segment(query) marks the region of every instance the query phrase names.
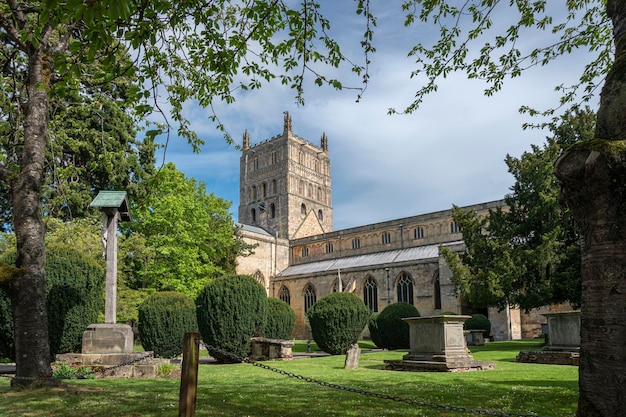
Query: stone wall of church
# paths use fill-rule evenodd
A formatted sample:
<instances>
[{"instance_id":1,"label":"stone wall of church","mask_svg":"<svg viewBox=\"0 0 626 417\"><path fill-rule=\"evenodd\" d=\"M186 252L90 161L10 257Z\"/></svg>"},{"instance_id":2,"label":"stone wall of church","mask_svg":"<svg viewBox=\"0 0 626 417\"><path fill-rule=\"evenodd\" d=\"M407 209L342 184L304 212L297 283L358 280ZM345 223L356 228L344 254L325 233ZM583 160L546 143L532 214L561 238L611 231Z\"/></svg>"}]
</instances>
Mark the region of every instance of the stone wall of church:
<instances>
[{"instance_id":1,"label":"stone wall of church","mask_svg":"<svg viewBox=\"0 0 626 417\"><path fill-rule=\"evenodd\" d=\"M435 281L439 275L440 265L439 257L402 265L394 264L383 264L368 268L354 268L346 270L313 274L309 276L284 277L278 277L273 280L275 292L270 295L280 299L280 292L283 287L289 291L289 303L296 313L296 322L293 338L310 338L310 329L306 320L305 307L306 291L308 286L312 289L317 300L337 290L339 277L341 277L343 290L352 292L364 301L366 291L365 286L367 279L372 279L376 287L376 304L373 308L374 312L379 312L391 303L398 302L397 283L402 276L407 276L413 283L413 303L422 315L432 315L446 311L460 313L460 301L454 294L454 285L447 279L440 280L441 296L441 306L435 306Z\"/></svg>"}]
</instances>

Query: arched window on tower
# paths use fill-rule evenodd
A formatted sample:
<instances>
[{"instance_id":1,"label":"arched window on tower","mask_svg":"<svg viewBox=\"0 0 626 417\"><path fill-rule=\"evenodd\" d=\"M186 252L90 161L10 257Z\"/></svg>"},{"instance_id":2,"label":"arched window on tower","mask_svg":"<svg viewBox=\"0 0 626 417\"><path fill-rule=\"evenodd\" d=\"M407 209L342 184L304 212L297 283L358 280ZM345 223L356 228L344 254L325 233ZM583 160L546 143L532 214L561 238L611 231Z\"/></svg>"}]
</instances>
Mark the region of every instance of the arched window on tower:
<instances>
[{"instance_id":1,"label":"arched window on tower","mask_svg":"<svg viewBox=\"0 0 626 417\"><path fill-rule=\"evenodd\" d=\"M319 210L318 211L318 216L317 216L320 221L323 221L323 213L321 209Z\"/></svg>"},{"instance_id":2,"label":"arched window on tower","mask_svg":"<svg viewBox=\"0 0 626 417\"><path fill-rule=\"evenodd\" d=\"M279 299L286 303L290 305L290 293L289 289L285 286L283 285L280 290L279 293Z\"/></svg>"},{"instance_id":3,"label":"arched window on tower","mask_svg":"<svg viewBox=\"0 0 626 417\"><path fill-rule=\"evenodd\" d=\"M270 206L270 218L275 218L276 216L276 212L274 203L271 203Z\"/></svg>"},{"instance_id":4,"label":"arched window on tower","mask_svg":"<svg viewBox=\"0 0 626 417\"><path fill-rule=\"evenodd\" d=\"M251 200L255 200L256 198L256 186L252 186L251 189L250 196Z\"/></svg>"},{"instance_id":5,"label":"arched window on tower","mask_svg":"<svg viewBox=\"0 0 626 417\"><path fill-rule=\"evenodd\" d=\"M397 282L397 301L406 303L413 304L413 283L411 278L406 272L402 272Z\"/></svg>"},{"instance_id":6,"label":"arched window on tower","mask_svg":"<svg viewBox=\"0 0 626 417\"><path fill-rule=\"evenodd\" d=\"M378 302L377 285L375 281L372 277L368 277L365 281L363 288L363 299L366 306L373 312L378 312Z\"/></svg>"},{"instance_id":7,"label":"arched window on tower","mask_svg":"<svg viewBox=\"0 0 626 417\"><path fill-rule=\"evenodd\" d=\"M303 202L301 205L301 214L306 214L307 212L306 206Z\"/></svg>"},{"instance_id":8,"label":"arched window on tower","mask_svg":"<svg viewBox=\"0 0 626 417\"><path fill-rule=\"evenodd\" d=\"M272 194L276 194L277 192L277 182L274 178L271 182L271 192Z\"/></svg>"},{"instance_id":9,"label":"arched window on tower","mask_svg":"<svg viewBox=\"0 0 626 417\"><path fill-rule=\"evenodd\" d=\"M255 221L256 223L256 209L252 208L254 209L251 209L251 216L253 224Z\"/></svg>"},{"instance_id":10,"label":"arched window on tower","mask_svg":"<svg viewBox=\"0 0 626 417\"><path fill-rule=\"evenodd\" d=\"M266 183L262 183L262 196L263 198L267 197L267 185Z\"/></svg>"},{"instance_id":11,"label":"arched window on tower","mask_svg":"<svg viewBox=\"0 0 626 417\"><path fill-rule=\"evenodd\" d=\"M310 308L315 304L316 300L316 294L315 290L311 284L308 284L305 289L304 294L304 312L307 313Z\"/></svg>"}]
</instances>

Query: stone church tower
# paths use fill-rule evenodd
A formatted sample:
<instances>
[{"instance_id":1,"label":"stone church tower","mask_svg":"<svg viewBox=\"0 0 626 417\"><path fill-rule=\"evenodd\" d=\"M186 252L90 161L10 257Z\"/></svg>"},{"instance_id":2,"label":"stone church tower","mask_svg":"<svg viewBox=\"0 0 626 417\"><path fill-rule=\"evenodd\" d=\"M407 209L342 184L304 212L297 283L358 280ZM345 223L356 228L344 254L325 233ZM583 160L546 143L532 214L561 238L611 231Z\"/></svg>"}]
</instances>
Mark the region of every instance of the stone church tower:
<instances>
[{"instance_id":1,"label":"stone church tower","mask_svg":"<svg viewBox=\"0 0 626 417\"><path fill-rule=\"evenodd\" d=\"M276 237L288 239L301 238L333 231L333 214L332 209L330 163L328 152L328 139L324 133L321 138L320 148L292 133L292 122L289 114L285 112L283 134L251 146L248 131L244 132L240 162L240 203L238 213L239 223L260 227Z\"/></svg>"}]
</instances>

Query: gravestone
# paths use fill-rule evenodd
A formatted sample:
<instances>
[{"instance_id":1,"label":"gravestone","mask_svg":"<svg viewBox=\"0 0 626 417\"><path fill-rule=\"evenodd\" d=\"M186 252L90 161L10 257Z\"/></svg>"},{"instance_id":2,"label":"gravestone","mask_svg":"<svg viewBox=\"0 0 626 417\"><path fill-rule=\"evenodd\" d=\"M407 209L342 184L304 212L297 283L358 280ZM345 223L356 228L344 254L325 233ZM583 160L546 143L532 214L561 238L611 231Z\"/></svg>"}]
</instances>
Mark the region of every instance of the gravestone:
<instances>
[{"instance_id":1,"label":"gravestone","mask_svg":"<svg viewBox=\"0 0 626 417\"><path fill-rule=\"evenodd\" d=\"M410 350L408 354L404 355L402 361L394 361L386 360L387 369L414 371L461 371L491 369L495 366L493 362L479 361L474 360L467 349L466 340L462 324L471 316L455 315L441 315L439 316L404 318L409 325L410 337Z\"/></svg>"},{"instance_id":2,"label":"gravestone","mask_svg":"<svg viewBox=\"0 0 626 417\"><path fill-rule=\"evenodd\" d=\"M292 349L294 342L289 340L275 339L260 337L253 337L251 340L251 350L250 359L255 361L274 360L293 360L293 355Z\"/></svg>"},{"instance_id":3,"label":"gravestone","mask_svg":"<svg viewBox=\"0 0 626 417\"><path fill-rule=\"evenodd\" d=\"M347 350L345 363L344 365L344 369L358 369L359 365L359 362L361 351L357 343L351 345L351 347Z\"/></svg>"}]
</instances>

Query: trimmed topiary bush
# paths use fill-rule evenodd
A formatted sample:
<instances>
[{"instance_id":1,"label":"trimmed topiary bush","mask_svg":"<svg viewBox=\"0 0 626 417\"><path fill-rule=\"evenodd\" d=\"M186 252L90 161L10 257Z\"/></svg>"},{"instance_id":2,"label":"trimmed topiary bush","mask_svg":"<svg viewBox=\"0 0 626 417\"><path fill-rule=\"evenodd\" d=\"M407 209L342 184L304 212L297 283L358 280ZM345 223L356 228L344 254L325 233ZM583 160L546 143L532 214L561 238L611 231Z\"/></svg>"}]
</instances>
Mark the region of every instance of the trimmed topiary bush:
<instances>
[{"instance_id":1,"label":"trimmed topiary bush","mask_svg":"<svg viewBox=\"0 0 626 417\"><path fill-rule=\"evenodd\" d=\"M47 248L46 264L48 327L51 354L75 352L80 352L82 348L82 336L88 325L97 323L99 313L104 309L104 299L103 295L105 280L105 267L90 256L70 248L60 247Z\"/></svg>"},{"instance_id":2,"label":"trimmed topiary bush","mask_svg":"<svg viewBox=\"0 0 626 417\"><path fill-rule=\"evenodd\" d=\"M352 344L356 343L359 336L368 322L371 312L361 299L351 293L332 293L320 299L307 311L307 317L310 323L313 339L321 350L334 355L346 353Z\"/></svg>"},{"instance_id":3,"label":"trimmed topiary bush","mask_svg":"<svg viewBox=\"0 0 626 417\"><path fill-rule=\"evenodd\" d=\"M381 348L383 347L382 341L379 334L378 328L378 324L377 320L378 318L378 314L376 313L371 315L371 317L368 322L368 328L372 342L378 347Z\"/></svg>"},{"instance_id":4,"label":"trimmed topiary bush","mask_svg":"<svg viewBox=\"0 0 626 417\"><path fill-rule=\"evenodd\" d=\"M285 302L279 299L273 298L268 298L266 320L264 332L265 337L273 339L290 339L295 323L295 313L291 307Z\"/></svg>"},{"instance_id":5,"label":"trimmed topiary bush","mask_svg":"<svg viewBox=\"0 0 626 417\"><path fill-rule=\"evenodd\" d=\"M411 304L400 302L387 305L377 317L378 336L382 345L376 345L389 349L406 349L410 348L409 330L409 325L401 319L420 316L419 312L416 307Z\"/></svg>"},{"instance_id":6,"label":"trimmed topiary bush","mask_svg":"<svg viewBox=\"0 0 626 417\"><path fill-rule=\"evenodd\" d=\"M267 299L265 288L252 277L243 275L234 275L216 279L207 285L200 293L196 299L197 319L200 332L205 343L221 349L243 358L249 354L251 342L250 337L261 336L263 332L267 306ZM210 352L220 362L232 362L233 360L216 352Z\"/></svg>"},{"instance_id":7,"label":"trimmed topiary bush","mask_svg":"<svg viewBox=\"0 0 626 417\"><path fill-rule=\"evenodd\" d=\"M464 330L483 330L484 337L489 337L491 330L491 323L489 319L485 315L481 314L475 314L469 319L464 322Z\"/></svg>"},{"instance_id":8,"label":"trimmed topiary bush","mask_svg":"<svg viewBox=\"0 0 626 417\"><path fill-rule=\"evenodd\" d=\"M176 357L182 353L185 332L197 332L198 328L194 301L188 296L177 292L157 292L145 300L138 308L138 331L143 348L148 351L153 351L155 356L168 358Z\"/></svg>"},{"instance_id":9,"label":"trimmed topiary bush","mask_svg":"<svg viewBox=\"0 0 626 417\"><path fill-rule=\"evenodd\" d=\"M11 361L15 361L15 352L12 317L12 310L10 298L6 292L0 287L0 359L10 359Z\"/></svg>"}]
</instances>

